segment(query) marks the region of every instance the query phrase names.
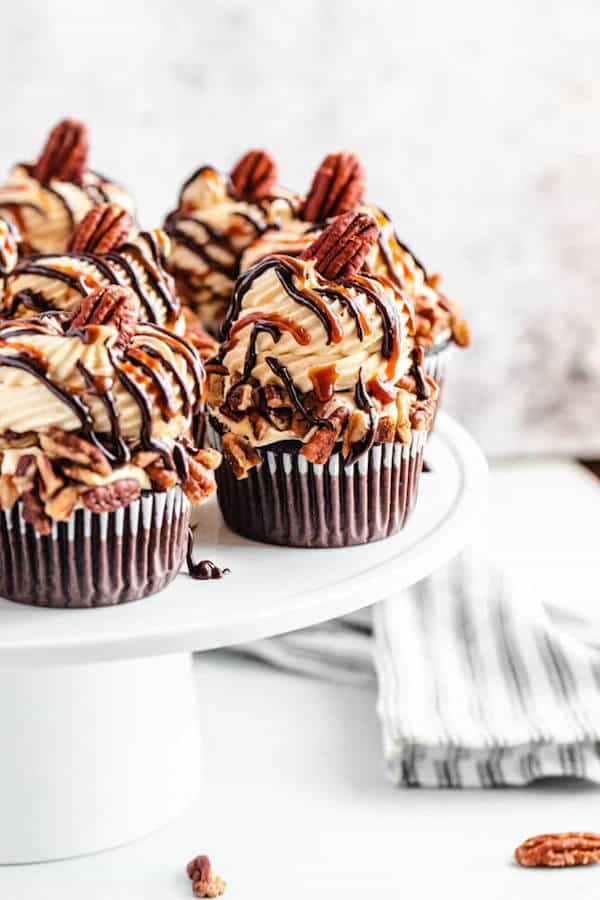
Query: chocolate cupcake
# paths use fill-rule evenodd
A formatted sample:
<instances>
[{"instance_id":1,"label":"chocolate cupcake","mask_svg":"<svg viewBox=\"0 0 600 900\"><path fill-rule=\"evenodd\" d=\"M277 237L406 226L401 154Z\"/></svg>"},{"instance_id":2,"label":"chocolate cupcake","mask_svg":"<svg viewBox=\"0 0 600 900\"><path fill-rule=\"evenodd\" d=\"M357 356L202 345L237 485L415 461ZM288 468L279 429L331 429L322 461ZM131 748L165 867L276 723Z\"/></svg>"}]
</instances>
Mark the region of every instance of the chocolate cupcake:
<instances>
[{"instance_id":1,"label":"chocolate cupcake","mask_svg":"<svg viewBox=\"0 0 600 900\"><path fill-rule=\"evenodd\" d=\"M299 210L299 198L277 185L277 167L271 156L264 150L251 150L243 156L228 175L208 166L201 167L185 183L180 193L177 209L166 218L165 227L174 244L168 263L182 298L198 315L207 329L217 336L222 323L240 267L241 254L256 237L271 228L278 228Z\"/></svg>"},{"instance_id":2,"label":"chocolate cupcake","mask_svg":"<svg viewBox=\"0 0 600 900\"><path fill-rule=\"evenodd\" d=\"M114 201L133 213L133 203L126 191L115 183L88 168L88 134L85 125L74 120L66 119L56 125L50 134L39 158L35 163L19 163L11 170L7 182L0 186L0 215L11 219L20 230L23 242L22 249L24 253L57 253L65 250L73 230L91 208L98 204Z\"/></svg>"},{"instance_id":3,"label":"chocolate cupcake","mask_svg":"<svg viewBox=\"0 0 600 900\"><path fill-rule=\"evenodd\" d=\"M111 605L137 599L159 590L174 578L185 556L190 505L202 502L215 487L208 473L219 461L219 453L197 450L189 437L193 414L201 406L204 390L204 371L197 353L183 339L155 325L138 321L138 299L130 288L111 285L86 296L70 315L56 312L0 323L0 594L14 601L35 605L70 608Z\"/></svg>"},{"instance_id":4,"label":"chocolate cupcake","mask_svg":"<svg viewBox=\"0 0 600 900\"><path fill-rule=\"evenodd\" d=\"M421 372L421 355L412 342L412 310L403 293L386 278L359 273L366 257L378 239L378 226L372 217L362 213L347 213L336 218L299 257L277 254L264 259L239 278L224 328L224 341L217 359L207 365L208 383L209 436L214 447L223 451L223 464L216 474L219 500L225 520L233 530L247 537L278 544L306 547L338 547L378 540L401 530L416 500L423 448L435 407L437 386Z\"/></svg>"},{"instance_id":5,"label":"chocolate cupcake","mask_svg":"<svg viewBox=\"0 0 600 900\"><path fill-rule=\"evenodd\" d=\"M365 203L366 173L359 159L354 153L342 152L328 155L317 170L308 193L298 215L287 220L282 228L265 232L257 237L242 255L241 270L245 271L270 254L279 252L294 256L301 254L322 230L330 217L352 210L366 212L374 217L379 227L378 239L367 255L364 265L364 270L390 280L397 288L404 291L414 306L415 316L415 343L424 353L423 370L436 380L441 389L451 346L467 347L469 343L469 331L457 304L440 291L440 276L428 274L423 264L399 238L391 219L376 205Z\"/></svg>"}]
</instances>

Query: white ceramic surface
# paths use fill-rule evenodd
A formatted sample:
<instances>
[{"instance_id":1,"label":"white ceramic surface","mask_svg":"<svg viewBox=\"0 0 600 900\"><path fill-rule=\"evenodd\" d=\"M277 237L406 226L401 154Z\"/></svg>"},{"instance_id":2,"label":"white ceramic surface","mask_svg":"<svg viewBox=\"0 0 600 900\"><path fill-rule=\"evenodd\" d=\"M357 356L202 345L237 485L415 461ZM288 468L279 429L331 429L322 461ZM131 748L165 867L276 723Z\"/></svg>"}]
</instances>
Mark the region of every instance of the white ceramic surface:
<instances>
[{"instance_id":1,"label":"white ceramic surface","mask_svg":"<svg viewBox=\"0 0 600 900\"><path fill-rule=\"evenodd\" d=\"M0 661L90 661L208 649L296 629L349 612L381 599L388 591L413 584L458 552L469 538L486 494L487 468L481 452L466 432L449 417L440 413L436 430L424 454L433 471L423 474L418 504L407 527L398 535L378 543L339 550L303 550L259 544L236 536L224 525L215 500L203 510L196 533L195 559L208 558L232 570L222 581L200 582L182 574L160 594L142 601L113 608L89 610L58 610L28 607L0 600Z\"/></svg>"}]
</instances>

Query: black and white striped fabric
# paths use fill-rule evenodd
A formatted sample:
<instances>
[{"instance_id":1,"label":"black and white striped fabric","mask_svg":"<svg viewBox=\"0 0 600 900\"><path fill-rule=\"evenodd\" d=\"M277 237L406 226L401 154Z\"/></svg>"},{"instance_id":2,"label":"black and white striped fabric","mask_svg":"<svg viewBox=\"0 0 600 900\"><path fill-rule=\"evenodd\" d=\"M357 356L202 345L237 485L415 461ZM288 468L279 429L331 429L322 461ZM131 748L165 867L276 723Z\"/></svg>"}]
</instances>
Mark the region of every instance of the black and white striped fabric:
<instances>
[{"instance_id":1,"label":"black and white striped fabric","mask_svg":"<svg viewBox=\"0 0 600 900\"><path fill-rule=\"evenodd\" d=\"M278 665L314 675L367 686L377 678L379 712L388 771L396 784L429 787L492 787L527 784L535 779L552 776L576 776L600 782L600 651L562 631L541 606L518 604L499 571L469 552L397 597L386 599L372 608L372 627L365 613L278 638L259 641L243 650Z\"/></svg>"}]
</instances>

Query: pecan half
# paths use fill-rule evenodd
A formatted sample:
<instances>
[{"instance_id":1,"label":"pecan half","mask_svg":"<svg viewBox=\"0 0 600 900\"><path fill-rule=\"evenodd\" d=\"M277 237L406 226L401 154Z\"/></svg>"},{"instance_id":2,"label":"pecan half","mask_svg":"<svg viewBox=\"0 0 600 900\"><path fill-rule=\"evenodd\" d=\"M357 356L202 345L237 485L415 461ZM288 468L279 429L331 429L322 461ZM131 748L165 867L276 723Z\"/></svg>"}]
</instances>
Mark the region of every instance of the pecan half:
<instances>
[{"instance_id":1,"label":"pecan half","mask_svg":"<svg viewBox=\"0 0 600 900\"><path fill-rule=\"evenodd\" d=\"M94 253L98 254L107 253L121 245L131 234L134 227L133 219L127 211L116 203L105 203L93 207L84 217L72 233L67 249L71 252L78 253Z\"/></svg>"},{"instance_id":2,"label":"pecan half","mask_svg":"<svg viewBox=\"0 0 600 900\"><path fill-rule=\"evenodd\" d=\"M248 477L248 472L261 463L261 458L257 451L253 448L248 439L229 432L223 436L222 443L222 451L224 460L228 463L237 479L243 479Z\"/></svg>"},{"instance_id":3,"label":"pecan half","mask_svg":"<svg viewBox=\"0 0 600 900\"><path fill-rule=\"evenodd\" d=\"M359 271L371 248L378 239L379 229L374 219L366 213L349 212L335 218L331 223L316 239L313 243L300 254L300 259L314 259L317 270L325 277L332 280L351 276Z\"/></svg>"},{"instance_id":4,"label":"pecan half","mask_svg":"<svg viewBox=\"0 0 600 900\"><path fill-rule=\"evenodd\" d=\"M567 832L563 833L543 834L530 838L522 843L515 851L515 860L520 865L528 867L561 867L592 864L600 861L600 834L584 832Z\"/></svg>"},{"instance_id":5,"label":"pecan half","mask_svg":"<svg viewBox=\"0 0 600 900\"><path fill-rule=\"evenodd\" d=\"M129 288L116 285L109 286L97 289L82 299L74 309L70 320L68 334L91 325L101 325L110 326L117 330L119 334L116 346L122 348L127 345L136 331L139 312L139 302L133 291Z\"/></svg>"},{"instance_id":6,"label":"pecan half","mask_svg":"<svg viewBox=\"0 0 600 900\"><path fill-rule=\"evenodd\" d=\"M302 218L306 221L317 223L356 209L363 200L366 186L366 172L358 157L353 153L342 152L334 154L329 154L323 161L316 172L302 211Z\"/></svg>"},{"instance_id":7,"label":"pecan half","mask_svg":"<svg viewBox=\"0 0 600 900\"><path fill-rule=\"evenodd\" d=\"M272 156L266 150L250 150L235 165L230 174L230 179L234 194L237 198L252 202L269 196L277 181L277 166Z\"/></svg>"},{"instance_id":8,"label":"pecan half","mask_svg":"<svg viewBox=\"0 0 600 900\"><path fill-rule=\"evenodd\" d=\"M91 489L82 494L83 505L89 510L96 513L111 512L122 507L126 506L137 499L141 492L141 485L136 479L124 478Z\"/></svg>"},{"instance_id":9,"label":"pecan half","mask_svg":"<svg viewBox=\"0 0 600 900\"><path fill-rule=\"evenodd\" d=\"M58 123L50 133L43 150L33 170L33 176L43 184L48 184L53 179L80 184L87 165L88 151L88 134L86 126L82 123L71 119L65 119Z\"/></svg>"},{"instance_id":10,"label":"pecan half","mask_svg":"<svg viewBox=\"0 0 600 900\"><path fill-rule=\"evenodd\" d=\"M112 471L110 464L104 454L91 443L75 434L53 427L44 434L40 434L40 444L50 458L64 460L89 468L101 475L106 476L110 475Z\"/></svg>"}]
</instances>

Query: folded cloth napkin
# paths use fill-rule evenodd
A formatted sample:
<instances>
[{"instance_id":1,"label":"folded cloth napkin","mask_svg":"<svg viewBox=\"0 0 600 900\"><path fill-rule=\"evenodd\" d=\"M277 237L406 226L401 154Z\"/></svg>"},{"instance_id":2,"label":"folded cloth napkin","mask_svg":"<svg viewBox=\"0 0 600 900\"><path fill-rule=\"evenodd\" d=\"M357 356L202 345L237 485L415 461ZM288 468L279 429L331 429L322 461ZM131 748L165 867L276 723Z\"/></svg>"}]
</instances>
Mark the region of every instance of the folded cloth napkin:
<instances>
[{"instance_id":1,"label":"folded cloth napkin","mask_svg":"<svg viewBox=\"0 0 600 900\"><path fill-rule=\"evenodd\" d=\"M385 756L390 776L399 785L433 787L492 787L524 784L547 776L576 776L600 782L600 651L559 629L541 604L520 604L501 573L472 550L398 596L379 602L366 617L364 613L280 637L258 641L241 649L245 652L291 670L366 686L377 677Z\"/></svg>"}]
</instances>

